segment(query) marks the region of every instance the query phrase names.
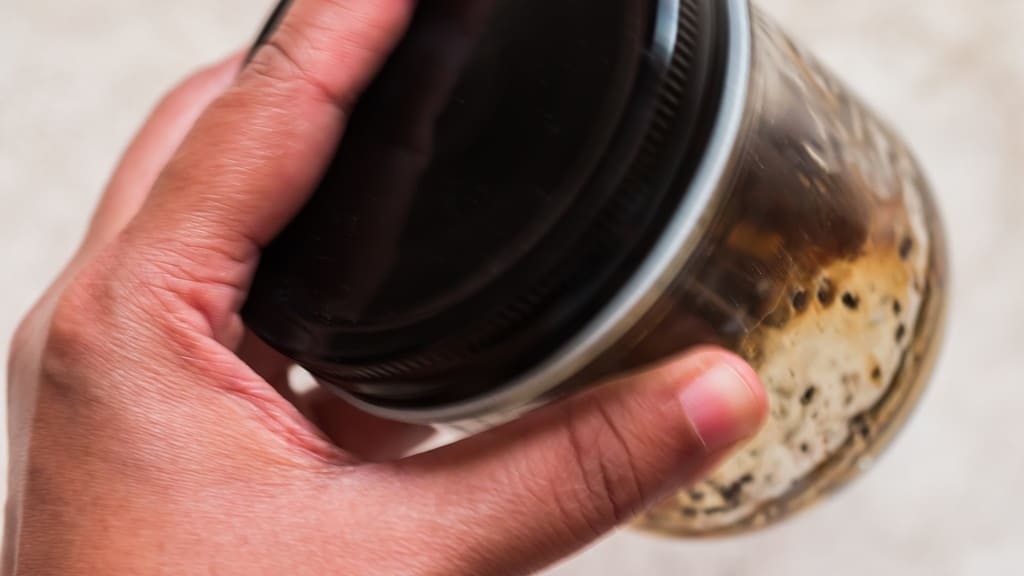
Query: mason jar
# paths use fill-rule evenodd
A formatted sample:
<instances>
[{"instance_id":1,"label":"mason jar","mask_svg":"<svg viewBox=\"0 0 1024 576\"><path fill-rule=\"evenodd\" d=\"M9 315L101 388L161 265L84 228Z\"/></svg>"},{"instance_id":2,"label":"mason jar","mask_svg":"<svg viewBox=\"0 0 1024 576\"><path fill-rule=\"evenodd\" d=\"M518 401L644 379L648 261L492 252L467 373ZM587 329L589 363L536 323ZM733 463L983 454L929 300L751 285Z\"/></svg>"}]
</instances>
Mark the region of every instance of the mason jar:
<instances>
[{"instance_id":1,"label":"mason jar","mask_svg":"<svg viewBox=\"0 0 1024 576\"><path fill-rule=\"evenodd\" d=\"M334 161L307 207L265 252L244 313L249 328L348 400L374 415L402 421L453 426L472 434L611 378L655 365L696 346L717 345L736 351L758 371L770 397L771 415L764 430L708 477L639 518L641 528L682 536L726 534L766 525L812 503L869 468L918 402L941 336L947 268L943 233L927 181L903 140L842 83L745 0L443 0L421 3L405 38L354 109ZM284 2L261 39L262 43L288 5Z\"/></svg>"}]
</instances>

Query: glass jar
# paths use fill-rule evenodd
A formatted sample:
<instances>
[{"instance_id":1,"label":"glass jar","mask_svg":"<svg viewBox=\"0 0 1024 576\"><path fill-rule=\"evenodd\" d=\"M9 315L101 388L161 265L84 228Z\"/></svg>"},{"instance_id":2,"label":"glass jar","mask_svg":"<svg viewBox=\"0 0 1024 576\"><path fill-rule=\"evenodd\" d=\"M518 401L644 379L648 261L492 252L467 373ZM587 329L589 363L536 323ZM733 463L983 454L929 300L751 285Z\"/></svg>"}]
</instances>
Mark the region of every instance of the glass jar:
<instances>
[{"instance_id":1,"label":"glass jar","mask_svg":"<svg viewBox=\"0 0 1024 576\"><path fill-rule=\"evenodd\" d=\"M925 385L941 335L947 267L943 232L927 181L901 138L808 53L793 43L771 20L753 11L747 92L726 178L720 179L712 221L675 280L621 341L606 361L623 367L665 359L683 346L713 342L738 352L755 367L767 387L771 405L770 421L761 434L707 479L656 508L639 521L640 527L680 535L704 535L763 526L814 502L868 468L909 415Z\"/></svg>"},{"instance_id":2,"label":"glass jar","mask_svg":"<svg viewBox=\"0 0 1024 576\"><path fill-rule=\"evenodd\" d=\"M712 344L732 349L750 361L766 384L772 413L764 431L705 480L639 518L641 528L682 536L722 534L763 526L808 505L868 468L905 420L922 392L941 333L946 287L946 255L941 225L922 171L900 138L843 85L744 0L609 0L589 12L579 1L480 1L422 4L407 38L361 102L334 164L308 207L266 252L244 315L253 330L357 406L386 418L479 431L606 379L655 364L695 346ZM519 31L545 11L548 16L522 47ZM465 26L455 41L441 32L453 17Z\"/></svg>"}]
</instances>

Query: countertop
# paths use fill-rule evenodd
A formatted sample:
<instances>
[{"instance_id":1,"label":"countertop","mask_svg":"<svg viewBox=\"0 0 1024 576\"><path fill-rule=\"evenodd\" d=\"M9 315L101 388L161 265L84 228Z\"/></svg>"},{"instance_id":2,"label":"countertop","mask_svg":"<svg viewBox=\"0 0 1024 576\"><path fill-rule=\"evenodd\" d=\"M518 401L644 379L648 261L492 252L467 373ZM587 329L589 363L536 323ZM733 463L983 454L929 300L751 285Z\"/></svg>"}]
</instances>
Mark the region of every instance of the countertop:
<instances>
[{"instance_id":1,"label":"countertop","mask_svg":"<svg viewBox=\"0 0 1024 576\"><path fill-rule=\"evenodd\" d=\"M1024 498L1017 492L1024 483L1024 457L1017 442L1024 434L1024 340L1017 333L1024 316L1024 128L1024 2L1014 0L762 0L762 6L860 92L911 140L936 186L950 232L955 283L947 343L930 390L910 426L871 474L827 503L779 527L744 538L684 543L623 531L551 572L557 576L620 574L727 576L874 575L925 576L1019 574L1024 561ZM31 0L0 5L0 266L8 275L0 290L0 342L6 342L19 318L73 250L107 176L128 139L157 98L183 74L250 41L272 0L179 0L175 2Z\"/></svg>"}]
</instances>

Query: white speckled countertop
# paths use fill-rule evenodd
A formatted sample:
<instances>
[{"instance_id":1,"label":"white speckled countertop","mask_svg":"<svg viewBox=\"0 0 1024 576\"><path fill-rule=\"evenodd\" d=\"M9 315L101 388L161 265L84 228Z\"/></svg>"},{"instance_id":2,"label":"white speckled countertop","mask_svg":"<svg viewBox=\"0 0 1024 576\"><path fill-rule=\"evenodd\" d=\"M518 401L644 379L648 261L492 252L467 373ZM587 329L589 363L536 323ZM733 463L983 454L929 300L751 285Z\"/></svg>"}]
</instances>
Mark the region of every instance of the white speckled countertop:
<instances>
[{"instance_id":1,"label":"white speckled countertop","mask_svg":"<svg viewBox=\"0 0 1024 576\"><path fill-rule=\"evenodd\" d=\"M760 4L833 67L910 138L935 183L951 235L956 286L948 342L930 393L911 425L871 475L826 504L776 529L749 537L715 542L675 542L624 531L552 572L556 575L845 576L878 575L921 576L1021 574L1024 558L1024 456L1018 442L1024 435L1024 343L1018 333L1024 314L1024 146L1024 2L1018 0L763 0ZM175 2L124 0L11 0L0 5L0 265L9 279L0 286L0 340L5 344L19 317L73 249L107 175L128 138L159 95L188 70L249 42L273 0L179 0Z\"/></svg>"}]
</instances>

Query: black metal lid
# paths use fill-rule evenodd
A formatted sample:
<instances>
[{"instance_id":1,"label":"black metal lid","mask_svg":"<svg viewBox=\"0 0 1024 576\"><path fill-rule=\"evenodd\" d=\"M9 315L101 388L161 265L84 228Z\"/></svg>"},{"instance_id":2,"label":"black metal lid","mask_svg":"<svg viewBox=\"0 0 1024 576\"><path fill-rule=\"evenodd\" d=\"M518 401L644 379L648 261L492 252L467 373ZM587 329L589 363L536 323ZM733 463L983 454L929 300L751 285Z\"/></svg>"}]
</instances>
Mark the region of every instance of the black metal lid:
<instances>
[{"instance_id":1,"label":"black metal lid","mask_svg":"<svg viewBox=\"0 0 1024 576\"><path fill-rule=\"evenodd\" d=\"M309 204L264 254L243 316L254 332L321 378L371 402L389 406L441 404L465 399L498 385L545 357L586 322L627 279L679 198L679 186L670 185L700 148L701 121L714 97L715 0L433 0L421 2L407 36L356 107L335 160Z\"/></svg>"}]
</instances>

